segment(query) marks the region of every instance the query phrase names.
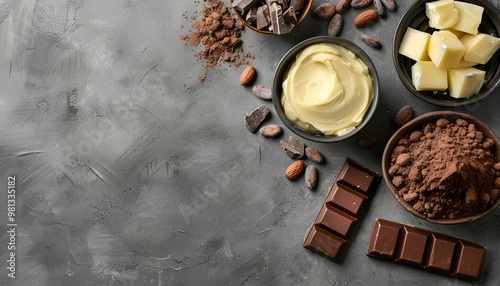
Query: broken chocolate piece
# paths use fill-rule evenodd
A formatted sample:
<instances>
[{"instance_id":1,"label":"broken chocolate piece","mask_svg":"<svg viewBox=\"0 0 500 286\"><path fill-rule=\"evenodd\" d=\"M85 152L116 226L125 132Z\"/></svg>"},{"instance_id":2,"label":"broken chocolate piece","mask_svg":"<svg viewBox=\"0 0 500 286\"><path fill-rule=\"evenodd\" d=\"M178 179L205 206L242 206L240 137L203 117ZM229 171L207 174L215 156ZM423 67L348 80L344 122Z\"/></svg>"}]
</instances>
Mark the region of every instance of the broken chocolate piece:
<instances>
[{"instance_id":1,"label":"broken chocolate piece","mask_svg":"<svg viewBox=\"0 0 500 286\"><path fill-rule=\"evenodd\" d=\"M270 7L270 14L272 30L274 34L284 34L289 33L293 26L294 25L286 23L283 17L282 9L281 8L277 3L273 3Z\"/></svg>"},{"instance_id":2,"label":"broken chocolate piece","mask_svg":"<svg viewBox=\"0 0 500 286\"><path fill-rule=\"evenodd\" d=\"M270 112L270 110L267 106L263 105L260 106L254 110L244 118L247 129L251 132L254 133L260 125L263 122Z\"/></svg>"},{"instance_id":3,"label":"broken chocolate piece","mask_svg":"<svg viewBox=\"0 0 500 286\"><path fill-rule=\"evenodd\" d=\"M252 6L248 11L246 16L246 20L249 24L250 23L254 22L257 18L257 6Z\"/></svg>"},{"instance_id":4,"label":"broken chocolate piece","mask_svg":"<svg viewBox=\"0 0 500 286\"><path fill-rule=\"evenodd\" d=\"M281 6L282 10L284 10L288 9L288 5L287 1L283 0L279 0L277 1L280 6Z\"/></svg>"},{"instance_id":5,"label":"broken chocolate piece","mask_svg":"<svg viewBox=\"0 0 500 286\"><path fill-rule=\"evenodd\" d=\"M244 13L249 10L252 6L256 6L254 5L260 0L234 0L232 4L235 10L239 11L240 13Z\"/></svg>"},{"instance_id":6,"label":"broken chocolate piece","mask_svg":"<svg viewBox=\"0 0 500 286\"><path fill-rule=\"evenodd\" d=\"M286 23L294 24L297 23L297 18L293 6L291 6L283 13L283 17Z\"/></svg>"},{"instance_id":7,"label":"broken chocolate piece","mask_svg":"<svg viewBox=\"0 0 500 286\"><path fill-rule=\"evenodd\" d=\"M266 5L262 5L264 6L260 6L257 10L257 29L261 30L262 29L266 27L270 24L270 18L269 7Z\"/></svg>"},{"instance_id":8,"label":"broken chocolate piece","mask_svg":"<svg viewBox=\"0 0 500 286\"><path fill-rule=\"evenodd\" d=\"M293 6L295 11L297 11L303 8L304 8L304 0L291 0L290 2L290 6Z\"/></svg>"},{"instance_id":9,"label":"broken chocolate piece","mask_svg":"<svg viewBox=\"0 0 500 286\"><path fill-rule=\"evenodd\" d=\"M291 136L288 138L280 141L281 144L283 149L288 156L293 159L298 159L303 157L304 153L304 143Z\"/></svg>"}]
</instances>

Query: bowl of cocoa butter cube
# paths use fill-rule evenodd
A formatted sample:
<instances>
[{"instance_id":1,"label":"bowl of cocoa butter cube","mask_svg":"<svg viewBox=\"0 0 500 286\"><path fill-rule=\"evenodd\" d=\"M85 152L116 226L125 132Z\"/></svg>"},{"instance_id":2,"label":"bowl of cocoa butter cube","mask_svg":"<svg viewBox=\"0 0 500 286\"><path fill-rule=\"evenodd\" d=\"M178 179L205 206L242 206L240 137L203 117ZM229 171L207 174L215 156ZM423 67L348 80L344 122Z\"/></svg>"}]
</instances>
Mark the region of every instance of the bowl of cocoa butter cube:
<instances>
[{"instance_id":1,"label":"bowl of cocoa butter cube","mask_svg":"<svg viewBox=\"0 0 500 286\"><path fill-rule=\"evenodd\" d=\"M489 0L441 0L439 1L417 1L404 13L398 25L394 36L393 47L393 59L396 70L402 82L411 94L425 101L436 105L448 107L458 107L476 103L490 96L499 85L500 79L500 13Z\"/></svg>"}]
</instances>

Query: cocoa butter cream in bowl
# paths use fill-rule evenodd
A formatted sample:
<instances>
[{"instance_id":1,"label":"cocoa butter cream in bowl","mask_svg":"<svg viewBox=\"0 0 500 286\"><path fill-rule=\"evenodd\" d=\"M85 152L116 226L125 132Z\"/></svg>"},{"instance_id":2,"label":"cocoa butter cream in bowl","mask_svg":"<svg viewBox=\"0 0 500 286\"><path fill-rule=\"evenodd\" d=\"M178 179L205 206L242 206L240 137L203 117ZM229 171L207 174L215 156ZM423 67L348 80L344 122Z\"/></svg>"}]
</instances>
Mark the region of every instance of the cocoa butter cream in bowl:
<instances>
[{"instance_id":1,"label":"cocoa butter cream in bowl","mask_svg":"<svg viewBox=\"0 0 500 286\"><path fill-rule=\"evenodd\" d=\"M422 219L436 223L445 224L455 224L473 221L485 216L500 205L499 193L500 181L500 141L490 128L476 118L466 114L449 111L439 111L425 114L416 118L403 126L390 138L383 153L382 164L384 178L390 190L400 205L414 215Z\"/></svg>"},{"instance_id":2,"label":"cocoa butter cream in bowl","mask_svg":"<svg viewBox=\"0 0 500 286\"><path fill-rule=\"evenodd\" d=\"M286 54L279 63L274 76L273 91L273 104L279 117L291 131L308 140L319 142L335 142L349 138L361 130L373 116L379 99L379 84L376 69L367 55L356 45L345 39L330 37L315 37L299 43Z\"/></svg>"}]
</instances>

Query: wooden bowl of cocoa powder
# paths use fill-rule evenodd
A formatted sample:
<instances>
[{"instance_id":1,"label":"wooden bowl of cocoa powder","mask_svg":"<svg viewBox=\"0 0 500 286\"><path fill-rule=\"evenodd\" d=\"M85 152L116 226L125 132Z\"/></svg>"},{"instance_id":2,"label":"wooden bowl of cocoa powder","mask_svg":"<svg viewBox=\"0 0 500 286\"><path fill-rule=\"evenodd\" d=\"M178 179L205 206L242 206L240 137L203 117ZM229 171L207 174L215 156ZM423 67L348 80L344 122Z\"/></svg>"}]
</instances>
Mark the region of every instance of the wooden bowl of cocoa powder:
<instances>
[{"instance_id":1,"label":"wooden bowl of cocoa powder","mask_svg":"<svg viewBox=\"0 0 500 286\"><path fill-rule=\"evenodd\" d=\"M396 131L387 143L383 153L382 168L385 181L393 195L400 205L412 214L422 219L439 224L453 224L469 222L482 218L500 206L500 201L498 197L500 178L500 140L489 127L479 120L469 115L451 111L438 111L422 115L409 122Z\"/></svg>"}]
</instances>

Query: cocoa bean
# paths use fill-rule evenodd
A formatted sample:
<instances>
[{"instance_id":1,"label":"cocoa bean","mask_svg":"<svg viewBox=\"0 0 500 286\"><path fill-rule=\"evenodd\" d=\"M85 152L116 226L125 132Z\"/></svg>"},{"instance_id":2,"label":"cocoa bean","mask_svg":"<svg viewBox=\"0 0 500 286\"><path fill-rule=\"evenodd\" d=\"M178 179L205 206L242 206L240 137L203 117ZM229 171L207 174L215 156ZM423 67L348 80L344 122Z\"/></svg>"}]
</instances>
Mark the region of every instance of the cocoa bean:
<instances>
[{"instance_id":1,"label":"cocoa bean","mask_svg":"<svg viewBox=\"0 0 500 286\"><path fill-rule=\"evenodd\" d=\"M385 8L381 1L382 0L375 0L373 1L375 9L380 17L383 18L385 18L386 14Z\"/></svg>"},{"instance_id":2,"label":"cocoa bean","mask_svg":"<svg viewBox=\"0 0 500 286\"><path fill-rule=\"evenodd\" d=\"M381 0L383 4L387 9L388 10L392 12L393 11L397 10L397 6L395 0Z\"/></svg>"},{"instance_id":3,"label":"cocoa bean","mask_svg":"<svg viewBox=\"0 0 500 286\"><path fill-rule=\"evenodd\" d=\"M362 137L361 137L358 142L361 147L365 148L369 148L373 146L376 142L376 138L375 136L371 136L367 135Z\"/></svg>"},{"instance_id":4,"label":"cocoa bean","mask_svg":"<svg viewBox=\"0 0 500 286\"><path fill-rule=\"evenodd\" d=\"M313 14L316 18L323 19L329 19L333 17L336 12L336 8L333 4L329 3L325 3L320 5L314 10Z\"/></svg>"},{"instance_id":5,"label":"cocoa bean","mask_svg":"<svg viewBox=\"0 0 500 286\"><path fill-rule=\"evenodd\" d=\"M397 111L399 112L395 115L394 122L398 128L399 128L410 121L413 117L413 109L408 105L406 106L404 106L401 110Z\"/></svg>"},{"instance_id":6,"label":"cocoa bean","mask_svg":"<svg viewBox=\"0 0 500 286\"><path fill-rule=\"evenodd\" d=\"M337 4L336 8L336 12L338 13L342 13L347 10L350 5L352 1L353 0L342 0Z\"/></svg>"},{"instance_id":7,"label":"cocoa bean","mask_svg":"<svg viewBox=\"0 0 500 286\"><path fill-rule=\"evenodd\" d=\"M338 14L336 14L331 20L328 27L328 35L334 37L340 34L342 28L343 22L343 20L342 15Z\"/></svg>"},{"instance_id":8,"label":"cocoa bean","mask_svg":"<svg viewBox=\"0 0 500 286\"><path fill-rule=\"evenodd\" d=\"M367 36L369 35L363 34L361 37L363 41L369 45L370 46L377 49L381 48L381 45L379 41L374 38Z\"/></svg>"},{"instance_id":9,"label":"cocoa bean","mask_svg":"<svg viewBox=\"0 0 500 286\"><path fill-rule=\"evenodd\" d=\"M265 87L261 85L255 85L253 88L253 94L262 99L271 101L272 99L272 91L268 88Z\"/></svg>"},{"instance_id":10,"label":"cocoa bean","mask_svg":"<svg viewBox=\"0 0 500 286\"><path fill-rule=\"evenodd\" d=\"M314 166L310 165L308 166L307 167L305 173L305 182L307 187L311 190L312 190L317 186L318 174L317 170Z\"/></svg>"},{"instance_id":11,"label":"cocoa bean","mask_svg":"<svg viewBox=\"0 0 500 286\"><path fill-rule=\"evenodd\" d=\"M372 0L352 0L351 5L352 8L359 9L364 8L372 4Z\"/></svg>"},{"instance_id":12,"label":"cocoa bean","mask_svg":"<svg viewBox=\"0 0 500 286\"><path fill-rule=\"evenodd\" d=\"M321 164L324 160L323 156L315 149L310 147L307 147L305 150L306 156L313 161L319 164Z\"/></svg>"},{"instance_id":13,"label":"cocoa bean","mask_svg":"<svg viewBox=\"0 0 500 286\"><path fill-rule=\"evenodd\" d=\"M266 137L268 137L272 138L280 136L282 133L282 129L280 126L276 125L269 125L262 127L259 131L260 134Z\"/></svg>"}]
</instances>

